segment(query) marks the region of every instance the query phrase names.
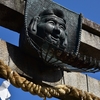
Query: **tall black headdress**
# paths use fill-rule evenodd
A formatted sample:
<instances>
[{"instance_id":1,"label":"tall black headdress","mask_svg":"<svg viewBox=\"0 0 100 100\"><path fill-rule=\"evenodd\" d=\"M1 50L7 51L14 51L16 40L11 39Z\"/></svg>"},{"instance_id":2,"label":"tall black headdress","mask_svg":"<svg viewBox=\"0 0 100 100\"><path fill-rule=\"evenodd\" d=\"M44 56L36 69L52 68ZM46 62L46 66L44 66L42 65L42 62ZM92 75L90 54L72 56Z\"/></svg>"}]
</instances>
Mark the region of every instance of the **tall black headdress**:
<instances>
[{"instance_id":1,"label":"tall black headdress","mask_svg":"<svg viewBox=\"0 0 100 100\"><path fill-rule=\"evenodd\" d=\"M41 60L42 59L45 64L50 66L57 67L58 67L65 70L70 71L88 72L93 72L98 71L99 67L97 66L100 66L99 63L95 62L95 60L91 60L91 59L89 56L88 58L85 56L84 55L82 56L77 53L79 53L80 41L81 36L82 20L82 15L80 14L74 13L74 12L67 9L55 3L50 0L28 0L26 1L25 16L25 27L20 37L20 47L30 54L34 56L38 56ZM64 14L66 22L66 30L68 34L67 35L68 41L68 45L67 50L65 50L59 47L59 48L51 43L40 37L35 34L33 34L32 38L29 32L29 28L31 20L37 16L39 16L40 13L47 9L54 9L52 8L56 8L61 10ZM42 45L40 45L33 39L35 39L38 38L42 41ZM93 67L94 65L95 67L95 68Z\"/></svg>"}]
</instances>

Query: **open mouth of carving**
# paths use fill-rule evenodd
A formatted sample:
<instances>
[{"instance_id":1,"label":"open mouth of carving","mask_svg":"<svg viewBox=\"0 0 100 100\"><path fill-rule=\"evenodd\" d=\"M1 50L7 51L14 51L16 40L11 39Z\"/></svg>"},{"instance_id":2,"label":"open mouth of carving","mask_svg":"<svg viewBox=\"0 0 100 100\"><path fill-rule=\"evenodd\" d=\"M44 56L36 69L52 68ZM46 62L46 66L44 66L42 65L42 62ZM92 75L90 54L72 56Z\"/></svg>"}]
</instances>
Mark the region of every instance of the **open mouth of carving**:
<instances>
[{"instance_id":1,"label":"open mouth of carving","mask_svg":"<svg viewBox=\"0 0 100 100\"><path fill-rule=\"evenodd\" d=\"M51 42L54 44L59 44L59 38L56 38L52 36L49 38L51 38Z\"/></svg>"}]
</instances>

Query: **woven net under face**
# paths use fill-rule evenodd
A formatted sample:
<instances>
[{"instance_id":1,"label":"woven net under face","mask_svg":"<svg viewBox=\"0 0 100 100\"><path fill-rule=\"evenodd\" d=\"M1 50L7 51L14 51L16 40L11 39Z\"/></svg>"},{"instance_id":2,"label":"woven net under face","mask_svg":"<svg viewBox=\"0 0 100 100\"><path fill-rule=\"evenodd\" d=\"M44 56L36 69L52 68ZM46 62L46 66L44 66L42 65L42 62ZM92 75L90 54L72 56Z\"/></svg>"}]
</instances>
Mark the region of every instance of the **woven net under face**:
<instances>
[{"instance_id":1,"label":"woven net under face","mask_svg":"<svg viewBox=\"0 0 100 100\"><path fill-rule=\"evenodd\" d=\"M54 68L58 67L62 69L67 71L80 72L96 72L100 71L100 61L98 61L94 58L79 54L80 42L81 33L82 25L82 18L81 14L77 14L51 1L47 0L41 1L43 0L27 0L25 10L25 28L24 33L20 34L24 36L21 37L21 48L25 51L29 53L31 56L34 51L39 54L38 56L42 59L45 64L50 66L54 66ZM37 39L39 38L41 42L41 45L40 45L34 41L29 34L29 29L28 31L29 25L31 21L34 17L39 15L39 14L47 8L49 9L56 8L62 10L65 15L65 19L67 23L66 28L68 35L68 45L67 50L65 50L59 47L58 49L57 45L54 45L50 42L49 42L43 38L40 37L35 34L32 34L35 39ZM31 46L31 50L27 50L28 47L27 46ZM26 45L26 41L27 43L27 45ZM22 46L23 45L25 46Z\"/></svg>"}]
</instances>

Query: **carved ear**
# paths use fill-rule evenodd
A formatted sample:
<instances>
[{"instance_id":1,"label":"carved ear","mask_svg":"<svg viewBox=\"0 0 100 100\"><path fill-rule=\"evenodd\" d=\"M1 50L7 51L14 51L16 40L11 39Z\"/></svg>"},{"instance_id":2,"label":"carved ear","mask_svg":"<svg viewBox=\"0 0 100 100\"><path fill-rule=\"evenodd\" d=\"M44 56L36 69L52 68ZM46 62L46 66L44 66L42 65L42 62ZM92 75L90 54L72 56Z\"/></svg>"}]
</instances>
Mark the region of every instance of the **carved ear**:
<instances>
[{"instance_id":1,"label":"carved ear","mask_svg":"<svg viewBox=\"0 0 100 100\"><path fill-rule=\"evenodd\" d=\"M37 33L37 23L39 19L39 17L34 17L31 21L29 25L28 29L30 33L35 34Z\"/></svg>"}]
</instances>

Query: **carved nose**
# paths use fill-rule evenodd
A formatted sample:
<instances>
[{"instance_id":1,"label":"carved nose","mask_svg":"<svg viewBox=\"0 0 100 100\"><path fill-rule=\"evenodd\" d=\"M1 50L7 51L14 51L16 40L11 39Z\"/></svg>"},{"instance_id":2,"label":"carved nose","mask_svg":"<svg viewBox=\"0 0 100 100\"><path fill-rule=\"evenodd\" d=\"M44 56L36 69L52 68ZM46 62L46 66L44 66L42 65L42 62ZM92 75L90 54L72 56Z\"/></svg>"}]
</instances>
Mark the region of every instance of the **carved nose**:
<instances>
[{"instance_id":1,"label":"carved nose","mask_svg":"<svg viewBox=\"0 0 100 100\"><path fill-rule=\"evenodd\" d=\"M59 38L60 36L60 32L59 28L54 28L53 31L53 35L55 38Z\"/></svg>"}]
</instances>

